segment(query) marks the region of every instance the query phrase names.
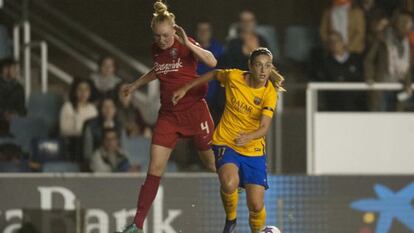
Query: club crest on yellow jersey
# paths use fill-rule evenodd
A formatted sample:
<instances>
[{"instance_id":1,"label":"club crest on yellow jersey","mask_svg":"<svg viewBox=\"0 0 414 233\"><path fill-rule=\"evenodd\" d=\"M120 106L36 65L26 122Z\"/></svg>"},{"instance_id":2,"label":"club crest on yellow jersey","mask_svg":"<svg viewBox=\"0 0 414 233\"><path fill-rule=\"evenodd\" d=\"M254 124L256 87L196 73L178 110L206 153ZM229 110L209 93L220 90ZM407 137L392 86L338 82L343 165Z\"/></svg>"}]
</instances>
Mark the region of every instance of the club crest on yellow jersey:
<instances>
[{"instance_id":1,"label":"club crest on yellow jersey","mask_svg":"<svg viewBox=\"0 0 414 233\"><path fill-rule=\"evenodd\" d=\"M261 98L257 97L255 97L254 100L254 104L259 105L261 104L262 100Z\"/></svg>"}]
</instances>

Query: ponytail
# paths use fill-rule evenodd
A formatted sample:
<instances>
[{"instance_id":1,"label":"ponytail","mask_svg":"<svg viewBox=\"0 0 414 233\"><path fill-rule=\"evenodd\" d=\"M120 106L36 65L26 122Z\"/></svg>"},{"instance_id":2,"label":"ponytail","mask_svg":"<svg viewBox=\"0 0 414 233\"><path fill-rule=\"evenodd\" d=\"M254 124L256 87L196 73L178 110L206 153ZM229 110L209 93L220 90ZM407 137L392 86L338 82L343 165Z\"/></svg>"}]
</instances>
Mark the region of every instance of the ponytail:
<instances>
[{"instance_id":1,"label":"ponytail","mask_svg":"<svg viewBox=\"0 0 414 233\"><path fill-rule=\"evenodd\" d=\"M269 80L271 81L275 88L278 92L286 92L286 90L283 86L284 78L276 69L277 68L273 68L270 74Z\"/></svg>"}]
</instances>

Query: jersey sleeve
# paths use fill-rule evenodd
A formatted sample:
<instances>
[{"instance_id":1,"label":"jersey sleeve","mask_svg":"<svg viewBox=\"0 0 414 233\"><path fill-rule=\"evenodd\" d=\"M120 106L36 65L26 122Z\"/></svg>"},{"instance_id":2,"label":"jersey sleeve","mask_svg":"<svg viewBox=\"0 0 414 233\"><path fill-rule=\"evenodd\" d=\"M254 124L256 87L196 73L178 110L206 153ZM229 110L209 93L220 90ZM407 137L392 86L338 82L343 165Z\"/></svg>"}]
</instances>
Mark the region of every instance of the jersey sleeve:
<instances>
[{"instance_id":1,"label":"jersey sleeve","mask_svg":"<svg viewBox=\"0 0 414 233\"><path fill-rule=\"evenodd\" d=\"M266 93L263 104L262 115L268 116L268 117L272 118L277 106L278 94L272 86L270 90Z\"/></svg>"},{"instance_id":2,"label":"jersey sleeve","mask_svg":"<svg viewBox=\"0 0 414 233\"><path fill-rule=\"evenodd\" d=\"M224 87L226 83L227 83L230 76L231 70L227 69L220 69L216 71L216 78L220 83L221 86Z\"/></svg>"}]
</instances>

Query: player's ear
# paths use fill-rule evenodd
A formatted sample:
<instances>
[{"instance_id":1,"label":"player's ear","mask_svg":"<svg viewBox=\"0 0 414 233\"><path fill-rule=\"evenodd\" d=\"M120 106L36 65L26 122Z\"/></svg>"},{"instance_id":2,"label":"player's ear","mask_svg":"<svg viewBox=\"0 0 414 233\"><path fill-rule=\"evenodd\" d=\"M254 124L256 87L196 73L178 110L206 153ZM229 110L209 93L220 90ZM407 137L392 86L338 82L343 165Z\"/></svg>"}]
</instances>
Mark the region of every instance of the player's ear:
<instances>
[{"instance_id":1,"label":"player's ear","mask_svg":"<svg viewBox=\"0 0 414 233\"><path fill-rule=\"evenodd\" d=\"M249 71L252 71L252 66L250 60L248 60L248 65Z\"/></svg>"}]
</instances>

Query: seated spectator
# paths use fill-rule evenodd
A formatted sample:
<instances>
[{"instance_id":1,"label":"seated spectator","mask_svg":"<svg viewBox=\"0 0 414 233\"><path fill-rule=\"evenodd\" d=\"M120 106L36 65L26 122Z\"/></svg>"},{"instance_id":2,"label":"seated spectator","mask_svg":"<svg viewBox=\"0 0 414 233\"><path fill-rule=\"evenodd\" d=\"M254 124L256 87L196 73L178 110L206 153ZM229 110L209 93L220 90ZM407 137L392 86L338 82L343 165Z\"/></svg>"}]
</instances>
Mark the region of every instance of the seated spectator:
<instances>
[{"instance_id":1,"label":"seated spectator","mask_svg":"<svg viewBox=\"0 0 414 233\"><path fill-rule=\"evenodd\" d=\"M330 32L328 39L329 54L323 62L323 68L322 72L323 81L332 82L363 82L362 64L362 60L360 56L349 52L346 47L341 34L337 32ZM365 95L361 92L343 92L336 91L332 92L329 92L322 96L322 100L325 100L325 110L334 111L360 111L365 110Z\"/></svg>"},{"instance_id":2,"label":"seated spectator","mask_svg":"<svg viewBox=\"0 0 414 233\"><path fill-rule=\"evenodd\" d=\"M25 104L25 94L23 86L19 83L18 78L19 73L17 61L8 58L1 61L0 64L1 75L0 80L0 114L2 118L8 120L6 121L10 123L11 118L16 115L25 115L26 111Z\"/></svg>"},{"instance_id":3,"label":"seated spectator","mask_svg":"<svg viewBox=\"0 0 414 233\"><path fill-rule=\"evenodd\" d=\"M103 95L108 93L114 90L116 86L121 80L120 78L115 75L116 67L115 61L113 57L108 56L104 56L99 62L99 71L96 73L91 74L91 79L94 83L100 95Z\"/></svg>"},{"instance_id":4,"label":"seated spectator","mask_svg":"<svg viewBox=\"0 0 414 233\"><path fill-rule=\"evenodd\" d=\"M223 46L219 42L214 39L213 34L212 27L211 23L207 20L202 20L197 23L196 34L196 39L200 44L204 48L208 50L219 60L223 52ZM222 112L224 108L225 98L224 88L222 88L217 80L213 80L208 83L208 90L206 95L206 99L213 119L216 125L220 118ZM197 72L200 76L201 75L213 69L209 67L202 63L198 63Z\"/></svg>"},{"instance_id":5,"label":"seated spectator","mask_svg":"<svg viewBox=\"0 0 414 233\"><path fill-rule=\"evenodd\" d=\"M332 0L332 6L326 10L323 15L320 27L320 35L323 42L327 43L330 32L335 31L339 32L342 36L342 37L350 52L360 54L364 51L365 45L365 32L366 30L364 14L361 8L356 5L352 5L352 0Z\"/></svg>"},{"instance_id":6,"label":"seated spectator","mask_svg":"<svg viewBox=\"0 0 414 233\"><path fill-rule=\"evenodd\" d=\"M238 38L241 32L250 32L255 33L259 36L261 41L265 44L267 44L267 42L264 37L264 35L260 34L258 31L258 25L257 20L255 15L252 11L248 10L244 10L239 13L239 22L235 23L230 26L227 38L227 41L230 41L234 39Z\"/></svg>"},{"instance_id":7,"label":"seated spectator","mask_svg":"<svg viewBox=\"0 0 414 233\"><path fill-rule=\"evenodd\" d=\"M124 95L121 90L127 83L120 83L117 87L116 105L118 106L117 113L119 121L124 125L125 132L127 133L127 136L132 137L141 135L147 138L152 138L152 131L148 124L144 120L142 116L140 111L132 105L132 100L131 102L132 95Z\"/></svg>"},{"instance_id":8,"label":"seated spectator","mask_svg":"<svg viewBox=\"0 0 414 233\"><path fill-rule=\"evenodd\" d=\"M387 28L382 37L377 37L373 43L366 56L364 64L366 81L370 83L374 82L399 82L404 84L407 97L411 96L412 91L411 86L412 81L411 76L411 59L409 39L408 36L413 26L413 20L411 14L406 12L401 12L396 15L392 23L392 26ZM371 103L370 105L372 110L389 111L402 110L408 98L397 100L397 92L383 91L385 92L373 92L371 96Z\"/></svg>"},{"instance_id":9,"label":"seated spectator","mask_svg":"<svg viewBox=\"0 0 414 233\"><path fill-rule=\"evenodd\" d=\"M97 116L97 111L96 106L92 103L93 97L93 84L88 80L76 78L70 88L69 96L69 100L63 106L60 113L60 132L61 136L65 138L67 142L67 147L69 150L69 154L71 158L77 160L81 158L82 152L82 143L81 138L82 134L82 130L86 121Z\"/></svg>"},{"instance_id":10,"label":"seated spectator","mask_svg":"<svg viewBox=\"0 0 414 233\"><path fill-rule=\"evenodd\" d=\"M256 31L256 20L255 16L252 12L248 11L244 11L240 13L240 19L237 36L229 41L226 46L226 49L222 57L219 61L219 66L222 68L237 68L243 70L248 70L248 58L251 52L255 49L259 47L267 47L267 43L263 37L259 35Z\"/></svg>"},{"instance_id":11,"label":"seated spectator","mask_svg":"<svg viewBox=\"0 0 414 233\"><path fill-rule=\"evenodd\" d=\"M138 171L137 167L132 168L129 162L125 153L121 151L119 143L119 137L117 133L117 130L112 128L113 129L105 129L103 132L103 138L101 144L98 148L93 154L90 160L90 168L92 172L117 172Z\"/></svg>"},{"instance_id":12,"label":"seated spectator","mask_svg":"<svg viewBox=\"0 0 414 233\"><path fill-rule=\"evenodd\" d=\"M213 36L213 31L211 22L205 19L204 20L200 20L197 24L196 29L196 41L201 44L199 45L203 48L209 51L213 54L215 58L219 58L222 54L223 52L223 48L222 44L217 41ZM197 74L201 75L210 71L214 69L207 66L203 63L198 63L197 70Z\"/></svg>"},{"instance_id":13,"label":"seated spectator","mask_svg":"<svg viewBox=\"0 0 414 233\"><path fill-rule=\"evenodd\" d=\"M83 158L86 159L90 158L94 150L98 148L103 136L102 132L106 129L113 128L117 131L118 135L121 135L123 130L123 125L117 117L117 108L115 102L112 98L107 96L102 99L98 107L99 109L99 115L96 117L87 121L85 124L83 132Z\"/></svg>"}]
</instances>

